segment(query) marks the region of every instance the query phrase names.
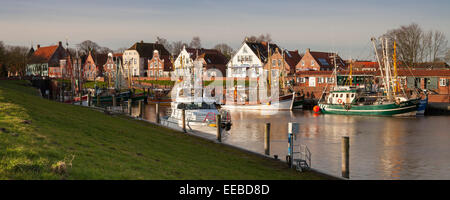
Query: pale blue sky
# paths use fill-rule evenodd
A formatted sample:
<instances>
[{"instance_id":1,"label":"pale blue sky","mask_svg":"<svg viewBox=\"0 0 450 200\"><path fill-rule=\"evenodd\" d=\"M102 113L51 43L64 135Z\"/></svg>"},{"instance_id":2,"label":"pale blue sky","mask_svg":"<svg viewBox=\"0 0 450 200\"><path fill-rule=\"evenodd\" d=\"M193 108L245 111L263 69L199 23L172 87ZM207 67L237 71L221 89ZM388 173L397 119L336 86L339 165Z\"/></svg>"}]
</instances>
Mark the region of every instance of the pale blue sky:
<instances>
[{"instance_id":1,"label":"pale blue sky","mask_svg":"<svg viewBox=\"0 0 450 200\"><path fill-rule=\"evenodd\" d=\"M270 33L274 42L285 48L303 51L307 48L319 51L337 51L345 58L368 58L372 51L369 42L371 36L378 36L390 29L416 22L424 29L439 29L450 38L450 0L423 1L413 0L404 1L394 0L360 1L352 0L330 1L272 1L262 0L258 1L232 0L225 1L205 0L192 1L174 0L127 1L105 0L76 1L54 0L0 0L0 39L7 44L30 46L32 41L36 44L46 45L53 44L68 37L72 46L84 40L89 39L112 49L131 46L134 42L142 40L149 42L154 42L157 36L161 36L171 41L180 40L187 42L194 36L200 36L203 46L208 48L223 42L237 49L246 35L256 35Z\"/></svg>"}]
</instances>

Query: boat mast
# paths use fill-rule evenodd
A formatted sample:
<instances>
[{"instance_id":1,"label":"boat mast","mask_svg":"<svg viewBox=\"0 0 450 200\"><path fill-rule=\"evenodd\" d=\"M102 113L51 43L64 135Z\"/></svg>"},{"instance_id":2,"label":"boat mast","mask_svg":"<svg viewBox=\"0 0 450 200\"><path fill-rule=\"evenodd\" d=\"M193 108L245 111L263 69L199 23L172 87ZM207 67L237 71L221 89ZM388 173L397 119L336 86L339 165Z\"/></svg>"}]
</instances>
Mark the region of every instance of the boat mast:
<instances>
[{"instance_id":1,"label":"boat mast","mask_svg":"<svg viewBox=\"0 0 450 200\"><path fill-rule=\"evenodd\" d=\"M374 49L375 53L378 63L380 71L380 74L382 78L382 80L384 84L385 86L386 84L386 82L384 78L383 71L381 64L381 61L379 57L375 42L376 42L376 40L373 36L371 39Z\"/></svg>"},{"instance_id":2,"label":"boat mast","mask_svg":"<svg viewBox=\"0 0 450 200\"><path fill-rule=\"evenodd\" d=\"M397 64L396 47L396 42L394 39L393 48L393 59L394 75L394 81L395 79L394 86L394 92L396 93L400 92L399 91L400 86L398 80L397 68Z\"/></svg>"}]
</instances>

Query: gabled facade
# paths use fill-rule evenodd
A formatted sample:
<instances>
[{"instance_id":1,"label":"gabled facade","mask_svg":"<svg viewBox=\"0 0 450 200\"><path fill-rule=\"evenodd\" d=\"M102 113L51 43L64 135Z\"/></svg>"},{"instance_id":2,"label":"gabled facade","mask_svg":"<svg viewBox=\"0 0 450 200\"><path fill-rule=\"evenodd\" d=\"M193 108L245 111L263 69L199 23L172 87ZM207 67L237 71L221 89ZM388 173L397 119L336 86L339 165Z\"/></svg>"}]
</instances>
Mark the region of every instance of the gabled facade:
<instances>
[{"instance_id":1,"label":"gabled facade","mask_svg":"<svg viewBox=\"0 0 450 200\"><path fill-rule=\"evenodd\" d=\"M145 43L142 41L137 43L136 43L131 47L123 53L123 65L125 70L129 71L130 75L136 77L146 77L148 68L148 60L152 58L154 50L158 50L159 54L162 56L170 56L170 53L166 50L162 44L154 43Z\"/></svg>"},{"instance_id":2,"label":"gabled facade","mask_svg":"<svg viewBox=\"0 0 450 200\"><path fill-rule=\"evenodd\" d=\"M346 69L346 64L337 54L328 52L316 52L312 51L308 48L300 61L296 66L296 71L333 71L334 69L334 61L336 61L336 64L338 69L336 70L341 70Z\"/></svg>"},{"instance_id":3,"label":"gabled facade","mask_svg":"<svg viewBox=\"0 0 450 200\"><path fill-rule=\"evenodd\" d=\"M178 77L179 76L189 76L190 73L191 75L193 68L193 63L194 59L190 57L192 56L191 55L187 50L185 46L183 46L183 49L182 49L177 57L174 62L174 75Z\"/></svg>"},{"instance_id":4,"label":"gabled facade","mask_svg":"<svg viewBox=\"0 0 450 200\"><path fill-rule=\"evenodd\" d=\"M85 79L87 80L94 81L98 73L97 67L94 61L94 59L90 51L89 53L86 58L86 59L82 68L83 70L82 72Z\"/></svg>"},{"instance_id":5,"label":"gabled facade","mask_svg":"<svg viewBox=\"0 0 450 200\"><path fill-rule=\"evenodd\" d=\"M103 66L103 76L105 79L103 80L107 81L116 75L117 63L122 61L122 54L120 53L117 54L109 53L106 61L104 65Z\"/></svg>"},{"instance_id":6,"label":"gabled facade","mask_svg":"<svg viewBox=\"0 0 450 200\"><path fill-rule=\"evenodd\" d=\"M268 63L267 61L264 66L264 70L267 71L270 69L274 70L272 71L277 71L284 76L290 76L295 74L295 68L298 63L301 59L302 58L299 54L297 50L295 51L280 50L277 48L271 55L268 59Z\"/></svg>"},{"instance_id":7,"label":"gabled facade","mask_svg":"<svg viewBox=\"0 0 450 200\"><path fill-rule=\"evenodd\" d=\"M153 56L152 59L148 59L148 66L147 77L153 78L164 77L169 77L172 70L172 64L169 56L160 56L158 50L154 50Z\"/></svg>"},{"instance_id":8,"label":"gabled facade","mask_svg":"<svg viewBox=\"0 0 450 200\"><path fill-rule=\"evenodd\" d=\"M39 45L37 45L37 49L34 52L30 49L30 54L32 51L32 54L30 58L31 62L27 65L26 72L26 76L49 76L50 74L54 75L58 73L60 66L60 60L66 58L66 51L63 47L61 42L57 45L42 47Z\"/></svg>"},{"instance_id":9,"label":"gabled facade","mask_svg":"<svg viewBox=\"0 0 450 200\"><path fill-rule=\"evenodd\" d=\"M263 73L263 67L267 61L269 52L273 52L279 47L275 44L270 44L266 42L244 42L237 52L235 53L227 64L227 77L239 77L243 78L248 77L253 77L255 78L261 76Z\"/></svg>"}]
</instances>

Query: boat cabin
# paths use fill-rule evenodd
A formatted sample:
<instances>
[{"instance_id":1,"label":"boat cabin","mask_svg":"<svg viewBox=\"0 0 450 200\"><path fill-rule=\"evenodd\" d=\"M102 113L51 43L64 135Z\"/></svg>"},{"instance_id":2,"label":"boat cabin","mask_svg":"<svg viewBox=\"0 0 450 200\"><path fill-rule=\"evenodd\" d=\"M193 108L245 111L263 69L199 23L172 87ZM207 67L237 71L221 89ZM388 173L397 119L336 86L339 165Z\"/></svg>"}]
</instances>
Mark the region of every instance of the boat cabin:
<instances>
[{"instance_id":1,"label":"boat cabin","mask_svg":"<svg viewBox=\"0 0 450 200\"><path fill-rule=\"evenodd\" d=\"M327 102L329 104L351 104L354 100L356 97L357 91L355 90L344 90L340 91L332 91L328 97Z\"/></svg>"}]
</instances>

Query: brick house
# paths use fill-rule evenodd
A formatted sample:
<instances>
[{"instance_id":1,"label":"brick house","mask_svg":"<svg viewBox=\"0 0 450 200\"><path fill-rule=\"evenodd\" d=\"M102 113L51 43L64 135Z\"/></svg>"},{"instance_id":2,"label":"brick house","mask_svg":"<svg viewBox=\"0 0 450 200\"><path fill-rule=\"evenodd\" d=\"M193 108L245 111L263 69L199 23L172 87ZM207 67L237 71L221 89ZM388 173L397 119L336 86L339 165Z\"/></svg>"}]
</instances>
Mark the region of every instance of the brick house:
<instances>
[{"instance_id":1,"label":"brick house","mask_svg":"<svg viewBox=\"0 0 450 200\"><path fill-rule=\"evenodd\" d=\"M318 52L312 51L308 48L299 63L295 67L297 72L300 71L333 71L334 69L334 62L336 59L336 64L338 68L338 70L341 70L346 68L346 63L339 56L334 53L324 52Z\"/></svg>"},{"instance_id":2,"label":"brick house","mask_svg":"<svg viewBox=\"0 0 450 200\"><path fill-rule=\"evenodd\" d=\"M281 75L283 66L284 68L284 72L282 76L287 77L289 81L290 80L294 78L295 74L295 68L298 63L301 59L301 55L299 55L298 50L294 51L282 50L281 52L277 47L274 52L272 54L268 59L268 60L263 67L265 71L268 71L270 67L273 71L278 71Z\"/></svg>"},{"instance_id":3,"label":"brick house","mask_svg":"<svg viewBox=\"0 0 450 200\"><path fill-rule=\"evenodd\" d=\"M94 81L97 77L102 77L103 75L103 67L107 60L107 55L103 54L99 54L93 55L90 51L86 58L82 64L82 73L85 79L90 81Z\"/></svg>"},{"instance_id":4,"label":"brick house","mask_svg":"<svg viewBox=\"0 0 450 200\"><path fill-rule=\"evenodd\" d=\"M123 63L124 69L129 71L132 76L137 77L147 77L148 64L148 60L152 58L154 50L158 50L160 56L171 56L169 52L165 48L162 44L154 43L145 43L142 41L136 43L131 47L123 52Z\"/></svg>"},{"instance_id":5,"label":"brick house","mask_svg":"<svg viewBox=\"0 0 450 200\"><path fill-rule=\"evenodd\" d=\"M61 40L57 45L42 47L39 45L37 45L37 49L33 52L30 58L31 62L27 65L26 70L26 76L36 76L55 77L61 74L60 64L60 60L66 58L66 51L62 45Z\"/></svg>"},{"instance_id":6,"label":"brick house","mask_svg":"<svg viewBox=\"0 0 450 200\"><path fill-rule=\"evenodd\" d=\"M106 60L104 65L103 66L103 77L105 77L105 81L109 78L107 77L111 77L115 76L116 72L117 64L119 62L121 62L122 57L122 53L109 53Z\"/></svg>"},{"instance_id":7,"label":"brick house","mask_svg":"<svg viewBox=\"0 0 450 200\"><path fill-rule=\"evenodd\" d=\"M172 70L172 63L169 55L160 55L158 50L154 50L152 58L148 60L148 64L147 77L156 79L159 77L170 77L170 73Z\"/></svg>"}]
</instances>

